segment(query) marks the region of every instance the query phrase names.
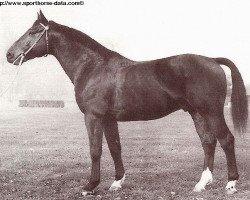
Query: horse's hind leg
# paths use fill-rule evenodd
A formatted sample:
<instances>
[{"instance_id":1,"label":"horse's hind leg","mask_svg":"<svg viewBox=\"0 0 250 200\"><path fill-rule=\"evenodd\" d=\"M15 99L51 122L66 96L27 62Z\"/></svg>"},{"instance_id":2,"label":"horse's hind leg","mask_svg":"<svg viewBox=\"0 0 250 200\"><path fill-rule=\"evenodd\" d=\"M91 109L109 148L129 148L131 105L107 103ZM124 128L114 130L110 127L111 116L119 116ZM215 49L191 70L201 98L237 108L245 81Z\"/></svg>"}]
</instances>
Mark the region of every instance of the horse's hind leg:
<instances>
[{"instance_id":1,"label":"horse's hind leg","mask_svg":"<svg viewBox=\"0 0 250 200\"><path fill-rule=\"evenodd\" d=\"M225 153L227 162L228 172L228 182L226 188L227 191L230 195L238 190L235 189L236 181L239 177L236 161L235 154L234 141L234 137L226 124L223 113L219 115L211 115L207 117L207 121L209 126L210 127L212 132L214 133L220 144Z\"/></svg>"},{"instance_id":2,"label":"horse's hind leg","mask_svg":"<svg viewBox=\"0 0 250 200\"><path fill-rule=\"evenodd\" d=\"M209 184L213 181L212 175L213 169L214 159L215 149L217 141L215 136L209 130L208 125L205 119L197 112L192 112L194 113L190 113L194 122L196 129L201 141L205 156L204 159L204 163L203 172L201 176L200 180L195 186L194 191L196 192L200 192L203 190L205 190L205 186Z\"/></svg>"},{"instance_id":3,"label":"horse's hind leg","mask_svg":"<svg viewBox=\"0 0 250 200\"><path fill-rule=\"evenodd\" d=\"M124 183L125 177L124 168L121 156L121 147L117 121L108 118L104 120L104 132L108 145L111 155L114 161L115 169L115 181L114 181L109 189L111 191L115 191L121 189L122 185L123 181Z\"/></svg>"}]
</instances>

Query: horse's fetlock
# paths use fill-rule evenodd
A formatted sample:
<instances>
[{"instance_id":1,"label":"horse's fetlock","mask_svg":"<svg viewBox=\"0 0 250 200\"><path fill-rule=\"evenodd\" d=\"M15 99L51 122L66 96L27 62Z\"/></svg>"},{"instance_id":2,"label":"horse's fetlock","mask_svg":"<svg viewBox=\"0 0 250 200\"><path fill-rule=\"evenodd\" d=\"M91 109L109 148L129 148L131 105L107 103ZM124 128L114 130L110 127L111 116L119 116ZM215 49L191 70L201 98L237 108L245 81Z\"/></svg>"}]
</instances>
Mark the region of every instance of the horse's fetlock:
<instances>
[{"instance_id":1,"label":"horse's fetlock","mask_svg":"<svg viewBox=\"0 0 250 200\"><path fill-rule=\"evenodd\" d=\"M91 181L84 187L85 192L86 191L92 191L99 185L100 181L100 178L99 180Z\"/></svg>"}]
</instances>

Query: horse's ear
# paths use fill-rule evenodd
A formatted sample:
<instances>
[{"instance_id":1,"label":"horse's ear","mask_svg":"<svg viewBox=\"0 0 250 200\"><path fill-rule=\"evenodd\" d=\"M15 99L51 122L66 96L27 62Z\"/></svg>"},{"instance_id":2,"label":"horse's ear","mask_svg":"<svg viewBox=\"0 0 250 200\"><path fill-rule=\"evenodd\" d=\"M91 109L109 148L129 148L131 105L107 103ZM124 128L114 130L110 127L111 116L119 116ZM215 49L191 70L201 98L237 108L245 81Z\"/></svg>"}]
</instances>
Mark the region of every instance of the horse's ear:
<instances>
[{"instance_id":1,"label":"horse's ear","mask_svg":"<svg viewBox=\"0 0 250 200\"><path fill-rule=\"evenodd\" d=\"M38 21L43 24L46 25L48 24L48 21L44 15L41 10L40 10L38 14Z\"/></svg>"}]
</instances>

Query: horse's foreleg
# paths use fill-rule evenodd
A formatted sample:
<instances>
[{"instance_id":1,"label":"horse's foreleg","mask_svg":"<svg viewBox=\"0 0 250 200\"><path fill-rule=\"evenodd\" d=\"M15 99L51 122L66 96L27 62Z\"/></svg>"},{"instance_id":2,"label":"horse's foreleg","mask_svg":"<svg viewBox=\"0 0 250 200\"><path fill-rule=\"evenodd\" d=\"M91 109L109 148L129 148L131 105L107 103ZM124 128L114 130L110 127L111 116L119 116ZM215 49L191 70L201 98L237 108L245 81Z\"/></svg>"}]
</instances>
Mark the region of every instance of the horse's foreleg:
<instances>
[{"instance_id":1,"label":"horse's foreleg","mask_svg":"<svg viewBox=\"0 0 250 200\"><path fill-rule=\"evenodd\" d=\"M86 114L85 117L85 121L88 134L89 138L90 152L92 164L91 174L89 182L84 188L84 191L81 193L85 196L86 195L92 194L94 193L94 189L97 187L100 182L100 162L102 151L103 128L103 124L101 119L95 117L94 115L90 114Z\"/></svg>"},{"instance_id":2,"label":"horse's foreleg","mask_svg":"<svg viewBox=\"0 0 250 200\"><path fill-rule=\"evenodd\" d=\"M114 161L115 169L115 180L111 186L109 190L111 191L115 191L120 189L122 186L123 181L124 183L125 177L124 168L121 156L121 147L117 121L109 119L106 119L104 122L104 132L108 145L111 155Z\"/></svg>"},{"instance_id":3,"label":"horse's foreleg","mask_svg":"<svg viewBox=\"0 0 250 200\"><path fill-rule=\"evenodd\" d=\"M204 118L198 113L190 113L192 117L198 134L202 143L202 145L204 152L205 157L204 160L204 165L202 174L200 180L195 186L194 191L196 192L200 192L203 190L205 190L205 186L211 183L212 183L213 179L212 176L214 160L215 150L216 145L217 141L214 135L209 130L208 125Z\"/></svg>"}]
</instances>

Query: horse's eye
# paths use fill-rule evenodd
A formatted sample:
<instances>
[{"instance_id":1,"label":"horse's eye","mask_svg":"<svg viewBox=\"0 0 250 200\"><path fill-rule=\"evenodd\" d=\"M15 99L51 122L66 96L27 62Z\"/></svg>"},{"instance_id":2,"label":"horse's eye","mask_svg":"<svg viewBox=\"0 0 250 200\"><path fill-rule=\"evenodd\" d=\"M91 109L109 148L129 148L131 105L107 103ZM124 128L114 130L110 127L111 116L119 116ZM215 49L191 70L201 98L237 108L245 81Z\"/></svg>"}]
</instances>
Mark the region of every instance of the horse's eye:
<instances>
[{"instance_id":1,"label":"horse's eye","mask_svg":"<svg viewBox=\"0 0 250 200\"><path fill-rule=\"evenodd\" d=\"M29 35L33 35L36 34L36 31L32 30L29 32Z\"/></svg>"},{"instance_id":2,"label":"horse's eye","mask_svg":"<svg viewBox=\"0 0 250 200\"><path fill-rule=\"evenodd\" d=\"M43 31L42 29L40 29L34 28L30 30L29 35L34 35Z\"/></svg>"}]
</instances>

